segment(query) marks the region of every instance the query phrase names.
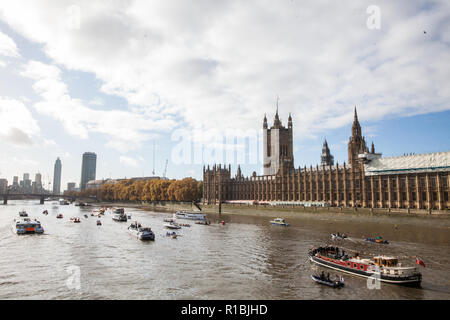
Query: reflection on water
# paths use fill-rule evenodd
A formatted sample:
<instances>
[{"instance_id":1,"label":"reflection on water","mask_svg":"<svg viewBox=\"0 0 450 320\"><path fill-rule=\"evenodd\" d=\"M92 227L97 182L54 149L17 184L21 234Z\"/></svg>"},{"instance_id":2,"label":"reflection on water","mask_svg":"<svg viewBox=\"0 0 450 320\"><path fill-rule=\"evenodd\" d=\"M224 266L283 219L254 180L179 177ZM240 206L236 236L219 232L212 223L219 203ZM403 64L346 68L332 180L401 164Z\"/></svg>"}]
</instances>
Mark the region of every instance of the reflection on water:
<instances>
[{"instance_id":1,"label":"reflection on water","mask_svg":"<svg viewBox=\"0 0 450 320\"><path fill-rule=\"evenodd\" d=\"M397 228L393 228L392 222L375 224L350 222L337 219L312 220L304 218L290 219L291 227L270 226L268 218L260 217L226 216L208 215L213 223L209 226L191 224L191 228L182 228L178 239L166 238L163 219L170 215L127 208L126 212L145 226L150 226L156 234L155 242L141 242L127 232L128 223L113 222L109 213L102 217L102 226L96 226L97 217L83 217L94 209L90 207L61 206L50 203L39 205L34 201L12 201L6 206L0 207L0 299L234 299L450 299L450 255L448 226L433 222L406 224L400 219ZM330 232L347 232L352 237L338 244L347 250L357 250L363 255L386 254L399 256L411 265L416 255L422 258L428 267L421 269L423 276L422 288L412 288L383 284L380 290L367 290L366 279L344 274L346 286L342 289L333 289L315 284L309 276L321 269L306 258L309 247L331 242ZM11 229L12 220L24 208L31 217L40 219L45 230L45 236L16 236ZM392 242L387 246L362 241L362 236L375 236L379 234ZM67 269L72 266L80 268L79 289L69 289L73 275ZM83 222L76 224L68 221L71 216L79 216ZM57 213L63 213L64 219L56 219ZM228 221L225 225L218 224L220 220ZM46 209L50 213L46 216L41 213Z\"/></svg>"}]
</instances>

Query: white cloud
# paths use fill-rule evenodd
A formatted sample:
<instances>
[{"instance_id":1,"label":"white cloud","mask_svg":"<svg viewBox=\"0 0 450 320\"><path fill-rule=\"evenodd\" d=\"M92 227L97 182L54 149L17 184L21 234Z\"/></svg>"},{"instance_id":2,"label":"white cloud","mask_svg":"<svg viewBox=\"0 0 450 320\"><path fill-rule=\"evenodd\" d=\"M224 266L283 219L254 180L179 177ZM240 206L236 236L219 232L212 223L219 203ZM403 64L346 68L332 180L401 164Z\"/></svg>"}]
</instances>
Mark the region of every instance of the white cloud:
<instances>
[{"instance_id":1,"label":"white cloud","mask_svg":"<svg viewBox=\"0 0 450 320\"><path fill-rule=\"evenodd\" d=\"M17 46L13 39L12 39L8 36L0 31L0 55L2 55L8 57L18 57L20 56L18 52Z\"/></svg>"},{"instance_id":2,"label":"white cloud","mask_svg":"<svg viewBox=\"0 0 450 320\"><path fill-rule=\"evenodd\" d=\"M120 163L124 164L125 166L134 167L138 167L140 166L139 162L141 161L138 159L134 159L130 157L124 156L120 156Z\"/></svg>"},{"instance_id":3,"label":"white cloud","mask_svg":"<svg viewBox=\"0 0 450 320\"><path fill-rule=\"evenodd\" d=\"M163 119L157 122L142 113L136 112L117 110L94 110L84 105L82 101L71 97L66 84L61 80L61 71L58 67L37 61L29 61L22 70L21 75L35 80L33 87L36 93L42 97L42 101L35 104L34 107L38 112L53 118L61 122L68 133L83 139L87 139L90 132L94 132L103 134L107 136L109 140L107 145L124 152L138 147L143 142L153 137L149 130L160 131L175 126L174 122L169 119Z\"/></svg>"},{"instance_id":4,"label":"white cloud","mask_svg":"<svg viewBox=\"0 0 450 320\"><path fill-rule=\"evenodd\" d=\"M0 136L1 140L20 146L28 146L33 144L33 137L37 136L40 132L39 126L28 109L23 102L9 98L0 96Z\"/></svg>"},{"instance_id":5,"label":"white cloud","mask_svg":"<svg viewBox=\"0 0 450 320\"><path fill-rule=\"evenodd\" d=\"M36 109L49 115L59 113L59 119L72 134L86 138L90 130L110 135L109 145L120 148L145 140L154 128L173 127L173 117L180 117L189 128L201 123L205 128L205 133L232 128L260 129L265 111L271 123L276 95L280 96L280 113L285 124L288 111L293 113L295 134L299 137L314 137L317 133L351 124L354 105L358 105L360 120L381 119L389 115L406 116L450 109L450 95L449 36L450 6L448 1L433 1L426 5L409 1L378 1L382 17L380 30L369 30L366 26L368 1L358 1L345 4L329 1L211 1L201 0L193 2L151 1L75 1L80 9L80 29L68 28L67 23L72 18L67 9L74 1L4 1L0 6L0 17L14 29L31 40L41 44L50 58L69 69L91 72L103 81L102 92L127 98L132 112L112 111L107 116L89 108L67 95L67 90L52 67L43 71L48 77L35 76L35 89L46 101L36 105ZM100 115L104 124L99 124Z\"/></svg>"}]
</instances>

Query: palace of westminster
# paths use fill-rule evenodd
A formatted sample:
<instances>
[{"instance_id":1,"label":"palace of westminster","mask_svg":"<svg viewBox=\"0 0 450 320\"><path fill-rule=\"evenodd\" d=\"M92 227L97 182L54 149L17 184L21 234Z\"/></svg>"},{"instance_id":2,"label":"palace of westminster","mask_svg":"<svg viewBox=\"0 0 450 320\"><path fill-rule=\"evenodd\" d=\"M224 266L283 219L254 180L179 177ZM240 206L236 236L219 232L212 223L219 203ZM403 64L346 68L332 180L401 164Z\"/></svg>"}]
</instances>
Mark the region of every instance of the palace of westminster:
<instances>
[{"instance_id":1,"label":"palace of westminster","mask_svg":"<svg viewBox=\"0 0 450 320\"><path fill-rule=\"evenodd\" d=\"M214 165L203 169L203 181L204 185L203 200L205 204L218 204L224 202L234 202L245 201L255 203L266 203L319 204L333 206L377 208L434 209L444 210L450 208L450 152L443 152L383 158L380 153L376 153L373 142L369 151L363 136L355 108L352 134L348 143L348 164L335 164L325 139L322 151L321 164L314 167L295 168L293 153L293 127L291 114L289 115L287 128L282 125L277 110L273 126L269 128L266 116L263 123L263 144L264 174L258 177L255 171L251 177L244 177L239 166L235 177L231 177L231 166Z\"/></svg>"}]
</instances>

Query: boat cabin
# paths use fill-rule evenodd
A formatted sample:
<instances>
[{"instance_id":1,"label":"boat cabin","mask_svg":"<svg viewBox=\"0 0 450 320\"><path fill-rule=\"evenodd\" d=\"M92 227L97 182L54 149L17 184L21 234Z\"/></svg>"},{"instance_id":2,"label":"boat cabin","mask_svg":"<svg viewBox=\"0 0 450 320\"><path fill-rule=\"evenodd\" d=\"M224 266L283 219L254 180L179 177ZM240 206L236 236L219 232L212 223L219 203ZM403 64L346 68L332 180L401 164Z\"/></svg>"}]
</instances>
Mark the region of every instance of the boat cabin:
<instances>
[{"instance_id":1,"label":"boat cabin","mask_svg":"<svg viewBox=\"0 0 450 320\"><path fill-rule=\"evenodd\" d=\"M398 259L391 257L382 256L378 256L373 258L374 264L379 266L386 267L394 267L398 265Z\"/></svg>"}]
</instances>

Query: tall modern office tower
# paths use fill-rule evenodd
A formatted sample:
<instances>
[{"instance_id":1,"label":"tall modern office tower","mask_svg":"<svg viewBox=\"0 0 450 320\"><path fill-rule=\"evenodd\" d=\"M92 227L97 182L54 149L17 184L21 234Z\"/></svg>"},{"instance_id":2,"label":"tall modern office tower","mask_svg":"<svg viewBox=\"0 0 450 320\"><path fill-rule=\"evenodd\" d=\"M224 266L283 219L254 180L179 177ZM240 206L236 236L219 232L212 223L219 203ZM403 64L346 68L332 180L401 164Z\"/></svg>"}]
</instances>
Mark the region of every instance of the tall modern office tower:
<instances>
[{"instance_id":1,"label":"tall modern office tower","mask_svg":"<svg viewBox=\"0 0 450 320\"><path fill-rule=\"evenodd\" d=\"M91 152L87 152L83 154L82 163L81 181L80 184L80 191L83 191L86 187L87 182L93 180L95 180L96 176L96 163L97 157L95 153Z\"/></svg>"},{"instance_id":2,"label":"tall modern office tower","mask_svg":"<svg viewBox=\"0 0 450 320\"><path fill-rule=\"evenodd\" d=\"M53 190L53 194L60 194L61 190L61 174L62 166L61 161L58 157L54 165L54 171Z\"/></svg>"}]
</instances>

